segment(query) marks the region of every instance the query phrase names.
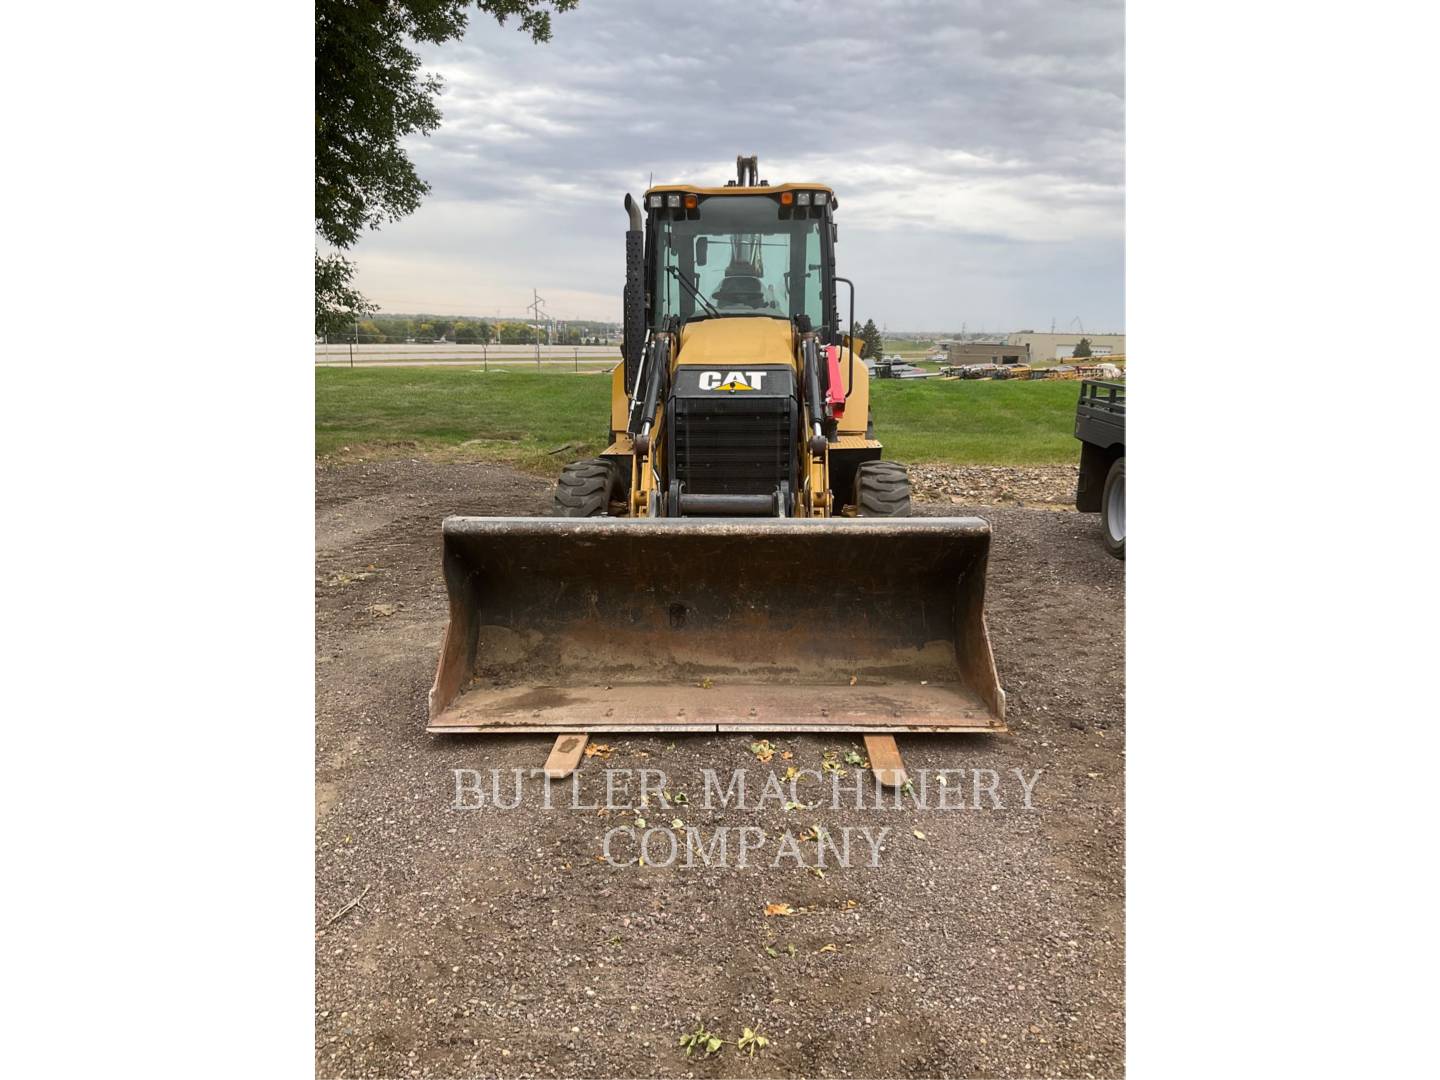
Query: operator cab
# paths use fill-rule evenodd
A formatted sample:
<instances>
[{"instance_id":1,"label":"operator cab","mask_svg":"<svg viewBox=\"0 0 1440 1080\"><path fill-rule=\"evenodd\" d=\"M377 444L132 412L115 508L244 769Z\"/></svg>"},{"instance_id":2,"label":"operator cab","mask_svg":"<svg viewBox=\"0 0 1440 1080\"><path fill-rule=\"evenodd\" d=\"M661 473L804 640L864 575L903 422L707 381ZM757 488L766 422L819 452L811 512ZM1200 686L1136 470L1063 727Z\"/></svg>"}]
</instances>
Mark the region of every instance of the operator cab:
<instances>
[{"instance_id":1,"label":"operator cab","mask_svg":"<svg viewBox=\"0 0 1440 1080\"><path fill-rule=\"evenodd\" d=\"M814 327L835 331L833 193L820 185L787 184L773 187L755 180L745 187L736 183L720 188L666 186L648 190L645 197L646 325L659 330L675 317L682 325L700 318L765 317L790 321L804 315Z\"/></svg>"}]
</instances>

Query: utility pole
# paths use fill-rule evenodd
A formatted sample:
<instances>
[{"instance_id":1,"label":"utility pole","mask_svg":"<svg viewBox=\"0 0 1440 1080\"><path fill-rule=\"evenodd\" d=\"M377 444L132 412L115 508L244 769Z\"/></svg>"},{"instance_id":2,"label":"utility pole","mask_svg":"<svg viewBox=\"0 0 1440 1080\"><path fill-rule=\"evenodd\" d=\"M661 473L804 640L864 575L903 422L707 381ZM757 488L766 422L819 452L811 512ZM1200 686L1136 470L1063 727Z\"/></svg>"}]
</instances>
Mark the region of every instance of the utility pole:
<instances>
[{"instance_id":1,"label":"utility pole","mask_svg":"<svg viewBox=\"0 0 1440 1080\"><path fill-rule=\"evenodd\" d=\"M541 361L540 338L539 327L548 316L543 314L542 304L546 301L538 295L538 290L532 288L533 302L526 310L533 312L535 325L533 329L535 334L536 363L539 368Z\"/></svg>"}]
</instances>

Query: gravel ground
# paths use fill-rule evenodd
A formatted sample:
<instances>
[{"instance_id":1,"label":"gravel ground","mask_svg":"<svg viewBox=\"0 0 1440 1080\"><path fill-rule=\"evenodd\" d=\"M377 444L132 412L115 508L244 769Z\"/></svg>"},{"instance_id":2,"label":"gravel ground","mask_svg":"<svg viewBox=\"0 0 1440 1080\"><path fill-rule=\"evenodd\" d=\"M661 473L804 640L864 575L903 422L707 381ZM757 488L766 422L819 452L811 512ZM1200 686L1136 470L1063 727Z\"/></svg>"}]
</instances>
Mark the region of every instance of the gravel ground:
<instances>
[{"instance_id":1,"label":"gravel ground","mask_svg":"<svg viewBox=\"0 0 1440 1080\"><path fill-rule=\"evenodd\" d=\"M917 498L963 507L992 506L1030 506L1073 510L1078 471L1075 465L1026 467L958 466L951 465L910 465L909 471L914 493Z\"/></svg>"},{"instance_id":2,"label":"gravel ground","mask_svg":"<svg viewBox=\"0 0 1440 1080\"><path fill-rule=\"evenodd\" d=\"M548 483L501 466L402 461L317 468L316 1066L319 1077L442 1076L1119 1076L1123 1074L1124 734L1123 565L1104 555L1095 516L990 504L1036 470L956 470L943 482L916 468L922 513L981 512L994 526L988 611L1012 734L994 737L901 737L909 769L1043 770L1027 812L1013 779L1001 785L1006 810L847 809L788 813L775 804L754 812L699 806L701 770L818 768L825 749L850 750L848 736L775 735L776 759L760 766L745 736L611 736L609 768L662 768L692 803L677 812L694 828L761 826L771 838L809 825L890 827L877 867L830 868L822 878L789 863L734 868L613 866L597 859L604 831L631 816L544 808L532 787L516 810L454 811L454 768L532 769L542 762L552 740L538 736L435 738L424 733L426 699L446 614L437 525L446 512L539 514L548 503ZM688 1059L675 1043L700 1019L727 1041L750 1025L771 1039L753 1060L729 1044L713 1057ZM605 767L592 759L580 771L588 798ZM765 904L784 902L801 914L766 918ZM982 494L966 505L939 483ZM1052 470L1073 492L1073 470Z\"/></svg>"}]
</instances>

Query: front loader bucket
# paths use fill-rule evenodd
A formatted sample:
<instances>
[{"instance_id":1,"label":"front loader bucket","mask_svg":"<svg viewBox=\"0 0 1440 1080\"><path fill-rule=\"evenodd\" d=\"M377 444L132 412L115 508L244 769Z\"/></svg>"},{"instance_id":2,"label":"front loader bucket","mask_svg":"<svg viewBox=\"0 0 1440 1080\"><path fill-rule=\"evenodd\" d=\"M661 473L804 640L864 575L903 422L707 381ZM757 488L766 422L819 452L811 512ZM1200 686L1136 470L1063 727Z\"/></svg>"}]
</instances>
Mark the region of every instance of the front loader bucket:
<instances>
[{"instance_id":1,"label":"front loader bucket","mask_svg":"<svg viewBox=\"0 0 1440 1080\"><path fill-rule=\"evenodd\" d=\"M902 731L1003 732L1004 694L998 683L982 608L990 527L977 518L735 519L509 518L449 517L443 523L444 566L451 615L430 700L430 732L785 731L889 732Z\"/></svg>"}]
</instances>

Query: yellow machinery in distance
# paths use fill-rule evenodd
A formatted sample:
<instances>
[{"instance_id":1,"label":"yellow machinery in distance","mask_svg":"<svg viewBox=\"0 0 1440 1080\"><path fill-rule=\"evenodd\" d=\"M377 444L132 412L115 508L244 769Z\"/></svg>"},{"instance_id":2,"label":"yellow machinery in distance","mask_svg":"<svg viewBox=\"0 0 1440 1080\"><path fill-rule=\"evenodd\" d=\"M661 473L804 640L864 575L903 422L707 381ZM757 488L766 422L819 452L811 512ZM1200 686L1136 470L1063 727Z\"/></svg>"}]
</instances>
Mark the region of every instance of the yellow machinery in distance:
<instances>
[{"instance_id":1,"label":"yellow machinery in distance","mask_svg":"<svg viewBox=\"0 0 1440 1080\"><path fill-rule=\"evenodd\" d=\"M442 528L450 620L430 701L431 732L548 732L558 736L546 771L561 776L574 767L589 733L623 731L840 731L864 735L880 780L903 783L895 732L1003 732L1004 705L982 612L990 526L978 518L914 518L905 467L885 459L871 422L868 370L856 354L853 284L835 275L836 194L823 184L770 184L758 178L755 158L739 158L736 179L722 187L653 186L638 203L627 194L624 360L613 372L608 444L602 455L564 468L549 518L448 517ZM840 284L850 286L848 334L838 310Z\"/></svg>"}]
</instances>

